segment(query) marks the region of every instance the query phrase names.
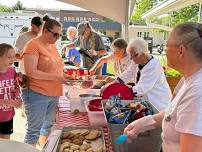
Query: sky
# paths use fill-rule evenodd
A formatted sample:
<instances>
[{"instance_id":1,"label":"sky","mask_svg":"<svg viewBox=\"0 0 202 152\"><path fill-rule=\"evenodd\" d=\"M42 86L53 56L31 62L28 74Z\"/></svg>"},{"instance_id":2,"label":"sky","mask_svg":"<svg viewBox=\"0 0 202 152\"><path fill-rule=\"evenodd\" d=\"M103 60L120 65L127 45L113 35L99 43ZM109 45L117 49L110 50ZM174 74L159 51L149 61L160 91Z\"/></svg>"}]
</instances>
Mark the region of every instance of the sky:
<instances>
[{"instance_id":1,"label":"sky","mask_svg":"<svg viewBox=\"0 0 202 152\"><path fill-rule=\"evenodd\" d=\"M31 8L53 8L57 9L55 8L74 10L79 10L82 9L73 5L68 4L61 2L59 2L55 0L20 0L23 4L24 7ZM0 0L0 4L6 6L12 6L19 0Z\"/></svg>"}]
</instances>

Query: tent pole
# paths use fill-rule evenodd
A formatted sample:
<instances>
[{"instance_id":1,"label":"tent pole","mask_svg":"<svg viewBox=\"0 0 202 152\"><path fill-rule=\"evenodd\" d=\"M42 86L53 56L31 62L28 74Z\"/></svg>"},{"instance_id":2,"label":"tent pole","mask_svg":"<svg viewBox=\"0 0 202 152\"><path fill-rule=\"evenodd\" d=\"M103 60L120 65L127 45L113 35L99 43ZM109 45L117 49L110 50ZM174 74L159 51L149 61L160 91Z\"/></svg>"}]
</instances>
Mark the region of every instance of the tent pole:
<instances>
[{"instance_id":1,"label":"tent pole","mask_svg":"<svg viewBox=\"0 0 202 152\"><path fill-rule=\"evenodd\" d=\"M128 38L129 33L128 35L129 21L129 0L127 0L126 7L125 9L126 13L124 13L128 15L125 17L125 24L122 24L122 38L123 38L127 41L129 41L129 36Z\"/></svg>"},{"instance_id":2,"label":"tent pole","mask_svg":"<svg viewBox=\"0 0 202 152\"><path fill-rule=\"evenodd\" d=\"M199 9L198 22L201 23L202 23L202 3L200 1L199 5Z\"/></svg>"}]
</instances>

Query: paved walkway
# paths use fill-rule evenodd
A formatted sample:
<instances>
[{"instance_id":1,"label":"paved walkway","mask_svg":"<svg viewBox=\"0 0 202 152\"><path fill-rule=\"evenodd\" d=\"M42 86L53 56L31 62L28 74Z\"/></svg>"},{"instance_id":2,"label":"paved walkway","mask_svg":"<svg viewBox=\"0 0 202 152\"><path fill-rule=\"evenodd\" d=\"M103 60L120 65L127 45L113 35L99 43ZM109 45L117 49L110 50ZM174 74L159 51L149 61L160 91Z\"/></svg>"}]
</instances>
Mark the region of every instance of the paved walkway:
<instances>
[{"instance_id":1,"label":"paved walkway","mask_svg":"<svg viewBox=\"0 0 202 152\"><path fill-rule=\"evenodd\" d=\"M15 113L14 120L14 125L13 123L14 128L14 132L11 137L11 140L14 140L22 142L24 141L25 134L26 128L26 119L21 116L21 109L15 109L16 115Z\"/></svg>"}]
</instances>

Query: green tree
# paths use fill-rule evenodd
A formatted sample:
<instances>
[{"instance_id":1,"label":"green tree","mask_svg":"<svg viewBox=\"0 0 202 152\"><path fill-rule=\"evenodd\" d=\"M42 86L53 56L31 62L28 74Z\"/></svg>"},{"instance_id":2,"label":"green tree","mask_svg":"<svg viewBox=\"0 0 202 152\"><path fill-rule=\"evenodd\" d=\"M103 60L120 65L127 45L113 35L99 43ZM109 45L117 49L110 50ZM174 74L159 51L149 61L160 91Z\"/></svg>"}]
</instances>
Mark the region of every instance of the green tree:
<instances>
[{"instance_id":1,"label":"green tree","mask_svg":"<svg viewBox=\"0 0 202 152\"><path fill-rule=\"evenodd\" d=\"M172 17L172 21L171 25L174 26L181 23L188 22L196 22L198 21L199 5L200 4L197 4L190 6L182 9L178 11L174 11L171 16Z\"/></svg>"},{"instance_id":2,"label":"green tree","mask_svg":"<svg viewBox=\"0 0 202 152\"><path fill-rule=\"evenodd\" d=\"M25 7L23 7L23 3L22 3L18 0L15 5L12 6L12 10L14 11L15 10L25 10Z\"/></svg>"},{"instance_id":3,"label":"green tree","mask_svg":"<svg viewBox=\"0 0 202 152\"><path fill-rule=\"evenodd\" d=\"M177 11L172 12L169 16L159 18L157 17L153 17L152 21L156 23L158 23L170 26L174 26L180 23L187 22L194 22L198 21L199 5L200 4L194 4L196 5L189 6L185 8L181 9ZM138 0L136 4L136 6L134 14L132 15L131 22L137 24L145 24L144 20L141 19L141 17L144 13L150 9L156 4L156 0ZM163 0L158 0L161 1Z\"/></svg>"},{"instance_id":4,"label":"green tree","mask_svg":"<svg viewBox=\"0 0 202 152\"><path fill-rule=\"evenodd\" d=\"M155 1L156 0L137 0L136 3L135 11L133 15L132 16L130 21L135 24L145 24L145 21L141 19L142 14L144 14L147 10L151 9Z\"/></svg>"},{"instance_id":5,"label":"green tree","mask_svg":"<svg viewBox=\"0 0 202 152\"><path fill-rule=\"evenodd\" d=\"M0 12L11 12L11 8L4 6L0 5Z\"/></svg>"}]
</instances>

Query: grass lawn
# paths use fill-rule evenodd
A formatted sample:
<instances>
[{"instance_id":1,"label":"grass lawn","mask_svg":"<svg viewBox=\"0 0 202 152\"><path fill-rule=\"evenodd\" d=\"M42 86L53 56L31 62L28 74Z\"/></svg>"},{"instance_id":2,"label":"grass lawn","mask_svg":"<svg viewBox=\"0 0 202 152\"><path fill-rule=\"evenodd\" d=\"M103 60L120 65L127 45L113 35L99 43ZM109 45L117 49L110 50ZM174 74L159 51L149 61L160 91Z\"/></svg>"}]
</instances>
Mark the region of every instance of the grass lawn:
<instances>
[{"instance_id":1,"label":"grass lawn","mask_svg":"<svg viewBox=\"0 0 202 152\"><path fill-rule=\"evenodd\" d=\"M115 74L113 64L114 63L111 62L107 63L107 74L110 75L114 75Z\"/></svg>"}]
</instances>

